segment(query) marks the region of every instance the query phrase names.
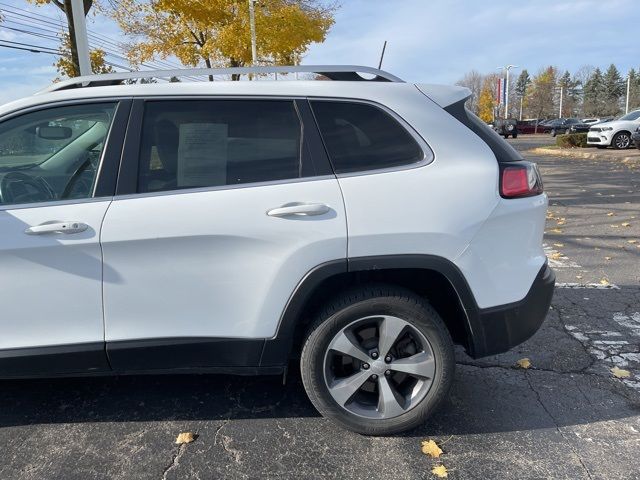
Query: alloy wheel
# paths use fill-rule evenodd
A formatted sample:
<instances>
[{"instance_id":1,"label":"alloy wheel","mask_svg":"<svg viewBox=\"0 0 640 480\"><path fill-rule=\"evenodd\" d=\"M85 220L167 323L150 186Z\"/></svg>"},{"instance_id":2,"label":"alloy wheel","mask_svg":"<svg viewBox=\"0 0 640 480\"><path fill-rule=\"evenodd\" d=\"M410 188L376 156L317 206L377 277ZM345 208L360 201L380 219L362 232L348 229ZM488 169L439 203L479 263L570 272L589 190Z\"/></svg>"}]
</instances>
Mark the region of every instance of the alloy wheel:
<instances>
[{"instance_id":1,"label":"alloy wheel","mask_svg":"<svg viewBox=\"0 0 640 480\"><path fill-rule=\"evenodd\" d=\"M386 419L396 417L408 411L422 401L432 385L436 369L436 364L432 348L426 337L415 327L407 321L394 316L382 315L362 318L352 322L337 333L330 342L324 357L324 380L331 397L344 409L358 416L373 419Z\"/></svg>"},{"instance_id":2,"label":"alloy wheel","mask_svg":"<svg viewBox=\"0 0 640 480\"><path fill-rule=\"evenodd\" d=\"M616 148L621 149L625 149L629 147L631 141L630 136L624 133L621 133L616 136L615 140L615 144Z\"/></svg>"}]
</instances>

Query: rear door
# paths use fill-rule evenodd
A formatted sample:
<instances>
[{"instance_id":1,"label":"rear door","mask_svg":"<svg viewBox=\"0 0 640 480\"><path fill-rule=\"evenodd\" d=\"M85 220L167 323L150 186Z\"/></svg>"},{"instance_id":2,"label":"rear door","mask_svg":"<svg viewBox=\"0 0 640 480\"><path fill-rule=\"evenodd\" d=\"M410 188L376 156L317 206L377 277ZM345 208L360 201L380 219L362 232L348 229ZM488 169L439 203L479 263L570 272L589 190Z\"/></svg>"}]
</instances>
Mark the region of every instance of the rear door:
<instances>
[{"instance_id":1,"label":"rear door","mask_svg":"<svg viewBox=\"0 0 640 480\"><path fill-rule=\"evenodd\" d=\"M143 370L168 368L258 365L264 340L276 335L279 319L292 292L307 272L323 262L346 258L347 239L345 214L339 185L329 166L316 129L304 127L312 118L307 102L290 99L199 99L145 99L135 103L116 198L108 210L103 227L105 330L109 358L115 369Z\"/></svg>"}]
</instances>

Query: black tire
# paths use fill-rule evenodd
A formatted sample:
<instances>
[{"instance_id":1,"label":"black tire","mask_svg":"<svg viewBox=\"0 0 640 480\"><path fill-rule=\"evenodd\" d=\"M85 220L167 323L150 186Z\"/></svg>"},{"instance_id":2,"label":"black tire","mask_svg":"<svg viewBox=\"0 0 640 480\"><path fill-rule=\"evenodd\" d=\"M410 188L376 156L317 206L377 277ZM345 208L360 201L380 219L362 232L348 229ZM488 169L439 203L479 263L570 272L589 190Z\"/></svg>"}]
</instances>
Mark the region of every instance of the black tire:
<instances>
[{"instance_id":1,"label":"black tire","mask_svg":"<svg viewBox=\"0 0 640 480\"><path fill-rule=\"evenodd\" d=\"M628 148L631 144L631 137L629 133L625 132L619 132L612 138L611 145L613 149L619 150Z\"/></svg>"},{"instance_id":2,"label":"black tire","mask_svg":"<svg viewBox=\"0 0 640 480\"><path fill-rule=\"evenodd\" d=\"M311 402L323 416L352 431L366 435L390 435L412 429L424 423L427 419L447 397L454 378L455 364L453 345L449 332L437 312L422 298L410 291L399 287L375 284L361 287L350 291L334 299L317 317L310 328L309 334L303 347L300 364L303 383ZM435 362L435 369L431 385L423 398L411 408L397 417L372 419L354 414L338 404L331 395L325 379L325 355L332 340L340 331L358 319L377 315L393 315L407 322L427 339L432 351Z\"/></svg>"},{"instance_id":3,"label":"black tire","mask_svg":"<svg viewBox=\"0 0 640 480\"><path fill-rule=\"evenodd\" d=\"M517 133L513 133L512 136L513 139L516 139L518 135Z\"/></svg>"},{"instance_id":4,"label":"black tire","mask_svg":"<svg viewBox=\"0 0 640 480\"><path fill-rule=\"evenodd\" d=\"M556 137L557 133L555 129L552 129L551 132L550 131L552 137Z\"/></svg>"}]
</instances>

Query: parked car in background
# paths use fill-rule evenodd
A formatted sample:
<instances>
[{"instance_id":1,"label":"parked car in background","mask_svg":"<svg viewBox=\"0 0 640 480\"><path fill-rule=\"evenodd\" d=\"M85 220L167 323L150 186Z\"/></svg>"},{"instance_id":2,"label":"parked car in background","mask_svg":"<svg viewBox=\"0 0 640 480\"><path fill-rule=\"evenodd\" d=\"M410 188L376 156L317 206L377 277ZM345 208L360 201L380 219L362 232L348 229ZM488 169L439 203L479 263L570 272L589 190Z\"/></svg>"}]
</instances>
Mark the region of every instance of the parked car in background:
<instances>
[{"instance_id":1,"label":"parked car in background","mask_svg":"<svg viewBox=\"0 0 640 480\"><path fill-rule=\"evenodd\" d=\"M517 122L517 129L519 134L526 134L543 133L543 125L542 127L543 120L539 119L524 119L526 120L521 120Z\"/></svg>"},{"instance_id":2,"label":"parked car in background","mask_svg":"<svg viewBox=\"0 0 640 480\"><path fill-rule=\"evenodd\" d=\"M632 132L636 131L640 125L640 108L627 114L615 120L599 124L591 127L588 132L587 145L594 145L600 148L605 148L611 146L615 149L625 149L632 145Z\"/></svg>"},{"instance_id":3,"label":"parked car in background","mask_svg":"<svg viewBox=\"0 0 640 480\"><path fill-rule=\"evenodd\" d=\"M560 134L567 134L571 126L582 122L576 118L561 118L546 124L545 129L554 137Z\"/></svg>"},{"instance_id":4,"label":"parked car in background","mask_svg":"<svg viewBox=\"0 0 640 480\"><path fill-rule=\"evenodd\" d=\"M638 127L634 133L632 135L632 140L637 148L640 149L640 127Z\"/></svg>"},{"instance_id":5,"label":"parked car in background","mask_svg":"<svg viewBox=\"0 0 640 480\"><path fill-rule=\"evenodd\" d=\"M583 120L582 123L573 124L569 129L569 133L587 133L592 126L595 125L606 122L610 121L614 118L610 117L608 118L600 119L596 119L597 121L589 123ZM588 119L591 120L593 119Z\"/></svg>"},{"instance_id":6,"label":"parked car in background","mask_svg":"<svg viewBox=\"0 0 640 480\"><path fill-rule=\"evenodd\" d=\"M512 136L512 138L517 138L518 133L517 124L517 120L513 119L496 119L493 123L493 128L497 133L505 138Z\"/></svg>"}]
</instances>

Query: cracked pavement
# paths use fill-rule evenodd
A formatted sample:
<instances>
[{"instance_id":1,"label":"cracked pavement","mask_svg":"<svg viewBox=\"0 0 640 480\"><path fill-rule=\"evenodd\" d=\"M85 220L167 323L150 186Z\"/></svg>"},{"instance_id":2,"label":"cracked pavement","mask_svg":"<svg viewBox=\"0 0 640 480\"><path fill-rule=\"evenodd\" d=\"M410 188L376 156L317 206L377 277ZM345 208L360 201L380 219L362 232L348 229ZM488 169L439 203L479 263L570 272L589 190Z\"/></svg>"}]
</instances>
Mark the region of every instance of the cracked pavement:
<instances>
[{"instance_id":1,"label":"cracked pavement","mask_svg":"<svg viewBox=\"0 0 640 480\"><path fill-rule=\"evenodd\" d=\"M549 218L546 241L557 254L557 273L560 284L579 284L572 288L557 288L552 308L542 329L529 341L502 355L474 361L458 350L456 381L449 399L427 424L414 431L394 437L364 437L341 430L320 417L307 400L298 375L292 371L285 386L280 377L172 376L3 381L0 391L0 478L41 479L214 479L293 478L408 479L431 478L431 468L439 462L449 469L449 478L579 479L640 478L640 289L639 248L627 240L640 239L640 219L630 218L638 215L640 174L629 166L557 157L534 157L541 167L554 218ZM445 454L436 462L420 453L420 442L427 437L440 442ZM521 136L514 144L524 150L548 138ZM195 442L176 446L174 439L183 430L197 433ZM630 371L630 379L616 379L609 370L615 365ZM517 359L530 358L531 369L516 368ZM619 288L595 288L603 279ZM631 226L613 228L627 220Z\"/></svg>"}]
</instances>

